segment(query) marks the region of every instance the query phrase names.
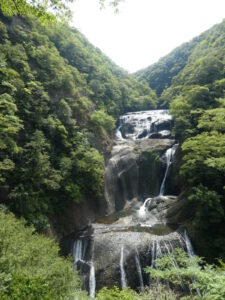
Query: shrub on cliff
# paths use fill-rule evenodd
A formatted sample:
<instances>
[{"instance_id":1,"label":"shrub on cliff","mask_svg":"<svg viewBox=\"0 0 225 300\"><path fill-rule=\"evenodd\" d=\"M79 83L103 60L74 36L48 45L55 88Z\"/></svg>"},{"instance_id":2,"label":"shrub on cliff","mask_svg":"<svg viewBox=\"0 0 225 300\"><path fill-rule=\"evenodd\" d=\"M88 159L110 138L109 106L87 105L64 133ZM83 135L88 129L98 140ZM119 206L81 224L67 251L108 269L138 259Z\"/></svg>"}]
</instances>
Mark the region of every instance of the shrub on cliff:
<instances>
[{"instance_id":1,"label":"shrub on cliff","mask_svg":"<svg viewBox=\"0 0 225 300\"><path fill-rule=\"evenodd\" d=\"M196 256L191 258L189 257L187 253L180 249L176 249L174 252L169 255L166 255L156 260L157 268L148 267L147 270L153 280L165 282L175 289L178 289L179 291L183 291L183 295L178 299L204 299L209 300L218 299L225 299L225 289L224 285L225 275L225 264L221 261L219 261L219 265L216 266L205 263L202 258Z\"/></svg>"}]
</instances>

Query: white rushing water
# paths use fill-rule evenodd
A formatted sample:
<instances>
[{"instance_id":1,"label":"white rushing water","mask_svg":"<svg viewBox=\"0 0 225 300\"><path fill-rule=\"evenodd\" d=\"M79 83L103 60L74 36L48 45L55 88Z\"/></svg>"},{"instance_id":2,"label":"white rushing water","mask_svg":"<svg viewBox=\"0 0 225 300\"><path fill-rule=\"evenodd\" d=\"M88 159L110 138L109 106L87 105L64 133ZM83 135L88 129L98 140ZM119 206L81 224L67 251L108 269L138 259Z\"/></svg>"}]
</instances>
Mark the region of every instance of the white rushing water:
<instances>
[{"instance_id":1,"label":"white rushing water","mask_svg":"<svg viewBox=\"0 0 225 300\"><path fill-rule=\"evenodd\" d=\"M137 249L136 250L135 259L137 270L138 275L139 279L139 283L141 289L142 287L143 289L144 285L142 273L140 261L139 253Z\"/></svg>"},{"instance_id":2,"label":"white rushing water","mask_svg":"<svg viewBox=\"0 0 225 300\"><path fill-rule=\"evenodd\" d=\"M125 135L125 139L134 139L132 140L139 139L147 138L153 133L162 132L162 134L168 133L168 130L162 129L161 131L157 129L160 127L160 122L164 121L164 122L168 120L169 122L172 118L170 114L169 115L169 110L150 110L148 111L144 111L128 113L124 115L119 118L119 125L116 131L116 138L119 139L123 139L121 131L123 127L127 126Z\"/></svg>"},{"instance_id":3,"label":"white rushing water","mask_svg":"<svg viewBox=\"0 0 225 300\"><path fill-rule=\"evenodd\" d=\"M76 241L75 239L73 250L74 264L75 269L76 267L77 262L82 260L83 256L83 241L81 239L77 239Z\"/></svg>"},{"instance_id":4,"label":"white rushing water","mask_svg":"<svg viewBox=\"0 0 225 300\"><path fill-rule=\"evenodd\" d=\"M121 281L121 285L122 289L126 288L127 286L127 282L126 275L124 267L124 247L122 244L121 249L120 261L120 265Z\"/></svg>"},{"instance_id":5,"label":"white rushing water","mask_svg":"<svg viewBox=\"0 0 225 300\"><path fill-rule=\"evenodd\" d=\"M195 253L189 237L186 230L184 232L184 238L186 245L187 250L189 257L194 257L195 255Z\"/></svg>"},{"instance_id":6,"label":"white rushing water","mask_svg":"<svg viewBox=\"0 0 225 300\"><path fill-rule=\"evenodd\" d=\"M95 296L96 283L95 274L94 262L92 261L91 260L90 267L89 283L89 294L91 298L94 298Z\"/></svg>"},{"instance_id":7,"label":"white rushing water","mask_svg":"<svg viewBox=\"0 0 225 300\"><path fill-rule=\"evenodd\" d=\"M146 206L148 202L152 200L152 198L149 198L145 199L145 200L143 204L140 208L138 212L140 216L144 216L146 213Z\"/></svg>"},{"instance_id":8,"label":"white rushing water","mask_svg":"<svg viewBox=\"0 0 225 300\"><path fill-rule=\"evenodd\" d=\"M165 173L160 189L159 196L163 196L165 191L165 184L168 173L169 168L172 162L173 157L176 151L178 145L176 144L171 148L167 149L166 153L165 153L167 165Z\"/></svg>"},{"instance_id":9,"label":"white rushing water","mask_svg":"<svg viewBox=\"0 0 225 300\"><path fill-rule=\"evenodd\" d=\"M119 126L116 130L115 135L117 139L122 140L123 140L122 134L120 130L121 130L121 126Z\"/></svg>"}]
</instances>

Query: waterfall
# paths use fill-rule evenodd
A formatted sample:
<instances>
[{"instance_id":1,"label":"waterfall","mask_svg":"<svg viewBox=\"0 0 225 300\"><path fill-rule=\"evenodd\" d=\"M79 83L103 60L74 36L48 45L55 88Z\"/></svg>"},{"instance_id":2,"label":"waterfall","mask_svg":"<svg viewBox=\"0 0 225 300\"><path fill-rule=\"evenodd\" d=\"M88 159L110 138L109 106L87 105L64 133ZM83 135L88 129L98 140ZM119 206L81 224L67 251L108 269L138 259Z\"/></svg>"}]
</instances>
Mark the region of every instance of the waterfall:
<instances>
[{"instance_id":1,"label":"waterfall","mask_svg":"<svg viewBox=\"0 0 225 300\"><path fill-rule=\"evenodd\" d=\"M155 267L155 242L153 239L153 241L149 246L150 253L151 257L151 266L152 268ZM151 287L151 276L149 273L149 287Z\"/></svg>"},{"instance_id":2,"label":"waterfall","mask_svg":"<svg viewBox=\"0 0 225 300\"><path fill-rule=\"evenodd\" d=\"M125 140L122 136L121 130L123 126L125 139L130 139L134 140L141 139L146 139L150 137L154 133L161 133L162 135L166 128L160 128L160 122L164 121L171 122L172 118L168 110L152 110L148 111L143 111L131 113L124 115L119 118L119 124L115 134L117 139ZM169 132L169 130L165 130Z\"/></svg>"},{"instance_id":3,"label":"waterfall","mask_svg":"<svg viewBox=\"0 0 225 300\"><path fill-rule=\"evenodd\" d=\"M174 196L164 197L171 165L177 146L171 134L164 135L164 131L170 131L172 124L171 117L168 111L154 110L155 111L137 112L129 113L120 117L111 153L107 161L105 172L105 196L107 203L106 211L102 210L103 216L99 217L74 243L73 252L75 267L79 268L83 283L83 287L88 290L90 297L94 298L96 287L99 289L106 285L110 287L118 283L123 290L128 286L135 288L142 288L148 283L148 279L142 271L148 264L157 269L157 259L168 253L172 253L175 247L183 247L191 255L195 254L186 232L182 235L174 229L179 230L179 224L176 217L178 209L176 205L178 198ZM164 172L161 179L157 178L160 161L156 160L158 164L152 165L152 157L146 157L145 152L149 150L158 153L158 146L164 150ZM149 275L149 284L168 284L164 281L155 280ZM179 261L171 257L171 265L179 269ZM160 187L159 196L154 196L156 187ZM132 258L133 264L128 263ZM143 195L142 202L138 202Z\"/></svg>"},{"instance_id":4,"label":"waterfall","mask_svg":"<svg viewBox=\"0 0 225 300\"><path fill-rule=\"evenodd\" d=\"M149 198L145 199L145 200L143 204L140 208L138 212L140 216L144 216L146 212L146 206L149 201L151 202L152 198Z\"/></svg>"},{"instance_id":5,"label":"waterfall","mask_svg":"<svg viewBox=\"0 0 225 300\"><path fill-rule=\"evenodd\" d=\"M122 244L121 249L120 261L120 265L121 281L121 285L122 289L126 288L127 286L127 282L126 275L124 267L124 247Z\"/></svg>"},{"instance_id":6,"label":"waterfall","mask_svg":"<svg viewBox=\"0 0 225 300\"><path fill-rule=\"evenodd\" d=\"M195 255L195 253L189 237L186 230L184 232L184 239L186 244L187 252L189 256L190 257L194 257ZM197 287L196 291L199 297L201 297L201 294L198 288ZM192 278L192 282L194 283L195 282L195 278Z\"/></svg>"},{"instance_id":7,"label":"waterfall","mask_svg":"<svg viewBox=\"0 0 225 300\"><path fill-rule=\"evenodd\" d=\"M183 238L179 233L178 239L180 243L182 249L184 250L183 239Z\"/></svg>"},{"instance_id":8,"label":"waterfall","mask_svg":"<svg viewBox=\"0 0 225 300\"><path fill-rule=\"evenodd\" d=\"M95 276L95 272L94 263L92 260L90 264L90 269L89 284L89 294L91 298L94 298L95 296L96 281Z\"/></svg>"},{"instance_id":9,"label":"waterfall","mask_svg":"<svg viewBox=\"0 0 225 300\"><path fill-rule=\"evenodd\" d=\"M142 272L140 263L140 259L139 254L137 249L136 248L135 260L138 274L140 287L143 288L144 286Z\"/></svg>"},{"instance_id":10,"label":"waterfall","mask_svg":"<svg viewBox=\"0 0 225 300\"><path fill-rule=\"evenodd\" d=\"M75 269L76 267L77 262L82 260L83 256L83 241L81 239L77 239L76 241L75 239L73 250L74 264Z\"/></svg>"},{"instance_id":11,"label":"waterfall","mask_svg":"<svg viewBox=\"0 0 225 300\"><path fill-rule=\"evenodd\" d=\"M184 239L186 244L187 252L190 258L191 257L195 256L195 253L189 237L186 230L184 232Z\"/></svg>"},{"instance_id":12,"label":"waterfall","mask_svg":"<svg viewBox=\"0 0 225 300\"><path fill-rule=\"evenodd\" d=\"M162 252L160 244L160 240L159 243L157 240L156 243L156 259L160 257L162 257Z\"/></svg>"},{"instance_id":13,"label":"waterfall","mask_svg":"<svg viewBox=\"0 0 225 300\"><path fill-rule=\"evenodd\" d=\"M175 153L177 146L178 145L175 145L171 148L167 149L166 153L165 153L167 165L164 177L161 185L160 190L159 196L163 196L165 191L165 184L168 173L169 168L172 162L172 159Z\"/></svg>"},{"instance_id":14,"label":"waterfall","mask_svg":"<svg viewBox=\"0 0 225 300\"><path fill-rule=\"evenodd\" d=\"M123 140L122 134L120 130L121 128L121 126L119 126L116 130L115 135L117 139L122 140Z\"/></svg>"},{"instance_id":15,"label":"waterfall","mask_svg":"<svg viewBox=\"0 0 225 300\"><path fill-rule=\"evenodd\" d=\"M153 241L151 251L151 266L154 267L155 255L155 244L156 246L155 241Z\"/></svg>"},{"instance_id":16,"label":"waterfall","mask_svg":"<svg viewBox=\"0 0 225 300\"><path fill-rule=\"evenodd\" d=\"M153 239L151 250L151 265L152 267L156 267L155 262L155 260L163 255L162 252L160 244L160 241L154 240Z\"/></svg>"},{"instance_id":17,"label":"waterfall","mask_svg":"<svg viewBox=\"0 0 225 300\"><path fill-rule=\"evenodd\" d=\"M167 252L169 255L171 252L171 251L169 247L165 241L164 240L164 245Z\"/></svg>"}]
</instances>

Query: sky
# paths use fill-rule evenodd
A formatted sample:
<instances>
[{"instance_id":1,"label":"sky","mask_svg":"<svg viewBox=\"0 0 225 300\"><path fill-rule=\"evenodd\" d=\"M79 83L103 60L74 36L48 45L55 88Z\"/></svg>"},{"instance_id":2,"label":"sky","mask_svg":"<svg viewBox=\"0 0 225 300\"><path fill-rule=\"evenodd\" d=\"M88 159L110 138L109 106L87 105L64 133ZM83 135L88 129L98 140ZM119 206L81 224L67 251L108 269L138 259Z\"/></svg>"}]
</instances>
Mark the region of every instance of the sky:
<instances>
[{"instance_id":1,"label":"sky","mask_svg":"<svg viewBox=\"0 0 225 300\"><path fill-rule=\"evenodd\" d=\"M72 25L81 31L88 39L93 44L100 49L119 66L130 72L134 72L155 63L161 57L166 55L172 50L183 43L188 41L221 21L225 18L225 0L127 0L119 5L120 13L115 15L113 8L99 9L99 0L77 0L72 4L73 18Z\"/></svg>"}]
</instances>

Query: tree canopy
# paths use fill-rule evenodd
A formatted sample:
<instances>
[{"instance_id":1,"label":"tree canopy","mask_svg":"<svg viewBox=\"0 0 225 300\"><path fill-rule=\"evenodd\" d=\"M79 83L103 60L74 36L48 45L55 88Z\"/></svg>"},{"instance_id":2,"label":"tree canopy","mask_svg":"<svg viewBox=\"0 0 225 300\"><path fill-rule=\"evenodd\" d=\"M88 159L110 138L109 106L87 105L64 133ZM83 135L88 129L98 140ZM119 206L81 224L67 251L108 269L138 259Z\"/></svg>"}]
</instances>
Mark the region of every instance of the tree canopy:
<instances>
[{"instance_id":1,"label":"tree canopy","mask_svg":"<svg viewBox=\"0 0 225 300\"><path fill-rule=\"evenodd\" d=\"M25 227L25 222L21 220L17 220L12 214L7 212L2 206L0 209L0 238L1 242L0 251L0 298L6 300L26 299L35 300L41 299L45 300L56 299L74 299L75 295L79 290L79 280L78 275L74 273L73 266L71 262L59 256L59 248L54 240L34 233L34 228Z\"/></svg>"},{"instance_id":2,"label":"tree canopy","mask_svg":"<svg viewBox=\"0 0 225 300\"><path fill-rule=\"evenodd\" d=\"M72 203L80 203L84 197L91 199L99 197L102 190L104 171L104 162L103 153L108 149L115 126L115 120L121 113L134 110L155 108L157 99L155 93L148 87L147 83L142 83L117 66L98 49L92 46L80 32L65 25L54 23L44 26L34 17L7 17L0 15L0 79L1 83L0 88L0 140L0 189L7 192L7 202L10 208L16 215L24 217L40 231L45 230L48 225L48 220L56 213L65 209Z\"/></svg>"},{"instance_id":3,"label":"tree canopy","mask_svg":"<svg viewBox=\"0 0 225 300\"><path fill-rule=\"evenodd\" d=\"M183 189L190 205L189 210L190 223L199 237L198 245L204 256L211 258L219 255L225 258L225 235L221 229L225 224L225 191L224 186L225 166L225 143L225 78L225 21L221 22L188 43L184 44L173 51L154 65L137 73L137 77L148 82L151 87L159 94L159 106L170 108L171 113L174 118L174 131L181 145L183 158L180 173L184 180Z\"/></svg>"},{"instance_id":4,"label":"tree canopy","mask_svg":"<svg viewBox=\"0 0 225 300\"><path fill-rule=\"evenodd\" d=\"M72 16L72 12L69 4L77 0L31 0L33 1L25 0L0 0L0 9L4 15L9 16L13 16L20 15L24 16L29 15L33 15L37 17L44 23L54 22L58 20L65 22L69 21ZM117 13L118 7L120 2L125 0L99 0L99 4L102 9L107 5L112 6Z\"/></svg>"}]
</instances>

